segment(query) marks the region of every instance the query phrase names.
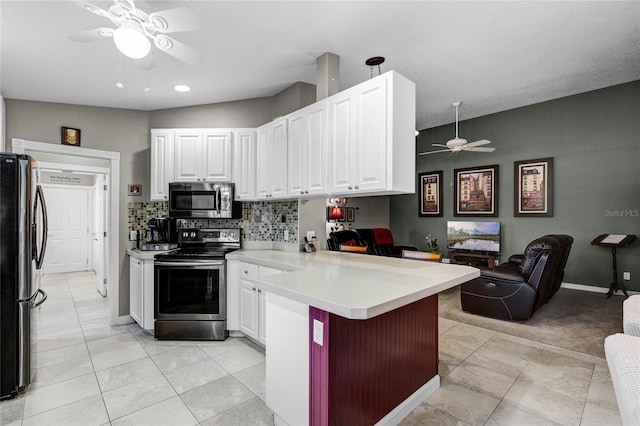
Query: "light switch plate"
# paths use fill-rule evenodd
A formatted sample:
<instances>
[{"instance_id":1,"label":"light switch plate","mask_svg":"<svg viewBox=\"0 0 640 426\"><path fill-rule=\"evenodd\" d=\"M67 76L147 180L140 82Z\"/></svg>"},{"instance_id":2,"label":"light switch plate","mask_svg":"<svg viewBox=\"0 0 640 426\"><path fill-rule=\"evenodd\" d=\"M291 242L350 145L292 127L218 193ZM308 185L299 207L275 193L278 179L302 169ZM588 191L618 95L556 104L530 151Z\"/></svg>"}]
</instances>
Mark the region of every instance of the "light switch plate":
<instances>
[{"instance_id":1,"label":"light switch plate","mask_svg":"<svg viewBox=\"0 0 640 426\"><path fill-rule=\"evenodd\" d=\"M131 232L130 230L130 235L129 239L132 241L135 241L137 236L137 232L132 230Z\"/></svg>"},{"instance_id":2,"label":"light switch plate","mask_svg":"<svg viewBox=\"0 0 640 426\"><path fill-rule=\"evenodd\" d=\"M315 231L307 231L307 239L310 243L311 242L315 239Z\"/></svg>"},{"instance_id":3,"label":"light switch plate","mask_svg":"<svg viewBox=\"0 0 640 426\"><path fill-rule=\"evenodd\" d=\"M313 323L313 342L321 346L323 346L323 332L324 326L323 322L320 321L314 318Z\"/></svg>"}]
</instances>

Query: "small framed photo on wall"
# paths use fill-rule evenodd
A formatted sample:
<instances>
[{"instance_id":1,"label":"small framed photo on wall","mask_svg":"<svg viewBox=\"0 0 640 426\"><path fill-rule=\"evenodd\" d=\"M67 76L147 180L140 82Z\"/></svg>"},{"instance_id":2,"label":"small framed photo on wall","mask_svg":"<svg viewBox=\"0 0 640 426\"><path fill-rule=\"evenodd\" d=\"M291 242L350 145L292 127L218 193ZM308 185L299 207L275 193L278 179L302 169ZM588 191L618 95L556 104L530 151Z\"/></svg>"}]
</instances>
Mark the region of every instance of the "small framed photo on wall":
<instances>
[{"instance_id":1,"label":"small framed photo on wall","mask_svg":"<svg viewBox=\"0 0 640 426\"><path fill-rule=\"evenodd\" d=\"M455 183L454 186L454 216L498 216L498 165L492 165L479 167L455 169L454 174Z\"/></svg>"},{"instance_id":2,"label":"small framed photo on wall","mask_svg":"<svg viewBox=\"0 0 640 426\"><path fill-rule=\"evenodd\" d=\"M443 171L432 171L418 174L419 200L419 217L425 217L429 216L438 217L443 217L442 204L443 185L442 180Z\"/></svg>"},{"instance_id":3,"label":"small framed photo on wall","mask_svg":"<svg viewBox=\"0 0 640 426\"><path fill-rule=\"evenodd\" d=\"M77 146L79 147L81 144L81 133L80 129L66 127L62 126L61 129L61 143L63 144Z\"/></svg>"},{"instance_id":4,"label":"small framed photo on wall","mask_svg":"<svg viewBox=\"0 0 640 426\"><path fill-rule=\"evenodd\" d=\"M141 196L141 184L128 184L128 196Z\"/></svg>"},{"instance_id":5,"label":"small framed photo on wall","mask_svg":"<svg viewBox=\"0 0 640 426\"><path fill-rule=\"evenodd\" d=\"M514 216L519 217L524 217L528 216L553 217L553 157L539 159L527 160L514 162Z\"/></svg>"}]
</instances>

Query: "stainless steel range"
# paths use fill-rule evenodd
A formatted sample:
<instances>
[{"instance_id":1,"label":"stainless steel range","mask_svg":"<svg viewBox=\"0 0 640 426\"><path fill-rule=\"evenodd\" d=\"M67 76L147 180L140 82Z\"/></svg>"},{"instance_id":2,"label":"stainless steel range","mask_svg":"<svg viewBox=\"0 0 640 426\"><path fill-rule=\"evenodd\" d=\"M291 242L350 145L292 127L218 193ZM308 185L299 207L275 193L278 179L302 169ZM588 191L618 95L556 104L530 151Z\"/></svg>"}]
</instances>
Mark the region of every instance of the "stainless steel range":
<instances>
[{"instance_id":1,"label":"stainless steel range","mask_svg":"<svg viewBox=\"0 0 640 426\"><path fill-rule=\"evenodd\" d=\"M226 325L226 279L225 254L241 248L240 239L241 233L240 229L181 229L178 233L179 250L155 256L155 338L160 339L213 340L224 340L227 334Z\"/></svg>"}]
</instances>

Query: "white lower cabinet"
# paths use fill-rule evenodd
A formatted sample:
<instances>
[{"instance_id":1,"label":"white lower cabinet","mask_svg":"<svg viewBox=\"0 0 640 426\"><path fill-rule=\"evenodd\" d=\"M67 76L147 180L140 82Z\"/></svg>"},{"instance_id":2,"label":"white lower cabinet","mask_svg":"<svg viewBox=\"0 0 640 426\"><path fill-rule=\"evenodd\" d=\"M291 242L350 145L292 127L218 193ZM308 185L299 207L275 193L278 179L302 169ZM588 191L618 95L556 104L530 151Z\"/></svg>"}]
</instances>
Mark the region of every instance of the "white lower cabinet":
<instances>
[{"instance_id":1,"label":"white lower cabinet","mask_svg":"<svg viewBox=\"0 0 640 426\"><path fill-rule=\"evenodd\" d=\"M154 329L154 260L140 259L130 256L130 317L144 329Z\"/></svg>"},{"instance_id":2,"label":"white lower cabinet","mask_svg":"<svg viewBox=\"0 0 640 426\"><path fill-rule=\"evenodd\" d=\"M227 325L230 335L234 335L234 331L238 331L256 341L266 346L266 301L268 295L261 285L254 280L259 276L281 274L283 270L230 259L227 263Z\"/></svg>"}]
</instances>

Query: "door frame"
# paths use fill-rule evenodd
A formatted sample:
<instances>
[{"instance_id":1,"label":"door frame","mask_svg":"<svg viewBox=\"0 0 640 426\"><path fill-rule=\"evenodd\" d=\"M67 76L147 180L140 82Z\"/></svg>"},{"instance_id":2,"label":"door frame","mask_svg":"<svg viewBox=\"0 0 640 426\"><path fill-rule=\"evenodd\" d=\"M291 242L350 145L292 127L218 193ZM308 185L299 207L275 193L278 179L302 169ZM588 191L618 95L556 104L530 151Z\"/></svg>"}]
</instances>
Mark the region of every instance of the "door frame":
<instances>
[{"instance_id":1,"label":"door frame","mask_svg":"<svg viewBox=\"0 0 640 426\"><path fill-rule=\"evenodd\" d=\"M129 315L119 316L120 292L119 272L120 265L119 246L120 242L119 231L119 208L120 202L118 189L120 185L120 152L99 150L65 145L60 145L12 138L12 153L24 154L26 151L59 154L86 158L103 159L109 161L107 190L108 216L107 224L106 261L106 271L109 311L109 325L120 325L132 322Z\"/></svg>"}]
</instances>

